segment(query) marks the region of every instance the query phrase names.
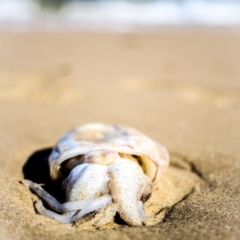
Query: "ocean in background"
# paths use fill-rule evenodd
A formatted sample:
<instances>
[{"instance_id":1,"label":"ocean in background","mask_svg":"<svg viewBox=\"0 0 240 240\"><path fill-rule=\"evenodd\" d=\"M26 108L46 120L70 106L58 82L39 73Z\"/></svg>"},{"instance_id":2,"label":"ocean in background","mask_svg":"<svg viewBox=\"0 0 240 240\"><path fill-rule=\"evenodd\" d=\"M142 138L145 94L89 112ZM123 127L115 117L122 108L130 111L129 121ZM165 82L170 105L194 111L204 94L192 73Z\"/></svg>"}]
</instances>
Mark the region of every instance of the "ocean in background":
<instances>
[{"instance_id":1,"label":"ocean in background","mask_svg":"<svg viewBox=\"0 0 240 240\"><path fill-rule=\"evenodd\" d=\"M0 0L0 29L5 30L9 30L26 31L34 29L57 30L103 30L124 32L136 30L147 30L156 29L164 27L224 27L239 28L240 24L240 1L221 1L211 0L207 1L193 0L181 0L177 1L172 0L130 1L122 1L118 0L106 1L86 1L67 1L59 0L57 5L52 4L54 1L48 0L48 5L46 0Z\"/></svg>"}]
</instances>

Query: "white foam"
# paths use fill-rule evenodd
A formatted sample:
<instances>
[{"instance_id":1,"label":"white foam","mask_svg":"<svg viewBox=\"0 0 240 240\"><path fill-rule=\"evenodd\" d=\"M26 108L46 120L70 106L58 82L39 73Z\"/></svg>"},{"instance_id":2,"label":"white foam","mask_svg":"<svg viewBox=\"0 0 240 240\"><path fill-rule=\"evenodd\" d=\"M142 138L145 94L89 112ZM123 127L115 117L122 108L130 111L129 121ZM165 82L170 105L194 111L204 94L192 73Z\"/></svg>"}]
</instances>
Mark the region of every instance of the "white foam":
<instances>
[{"instance_id":1,"label":"white foam","mask_svg":"<svg viewBox=\"0 0 240 240\"><path fill-rule=\"evenodd\" d=\"M71 2L65 5L59 12L43 11L37 6L35 1L27 0L0 0L0 28L4 29L27 30L34 28L38 28L50 30L59 30L66 29L81 30L85 29L94 30L103 30L126 31L141 28L150 28L172 26L176 27L187 26L228 27L240 26L240 1L192 1L188 0L182 1L154 1L146 2L108 1L86 2Z\"/></svg>"}]
</instances>

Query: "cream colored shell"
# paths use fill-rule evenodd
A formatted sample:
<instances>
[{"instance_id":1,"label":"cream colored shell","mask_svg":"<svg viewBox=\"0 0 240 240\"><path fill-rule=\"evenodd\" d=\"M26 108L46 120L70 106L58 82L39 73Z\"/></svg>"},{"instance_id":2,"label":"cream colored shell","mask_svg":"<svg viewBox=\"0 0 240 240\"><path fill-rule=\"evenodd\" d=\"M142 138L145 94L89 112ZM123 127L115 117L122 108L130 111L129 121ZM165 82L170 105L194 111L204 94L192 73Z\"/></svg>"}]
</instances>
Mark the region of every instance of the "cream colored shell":
<instances>
[{"instance_id":1,"label":"cream colored shell","mask_svg":"<svg viewBox=\"0 0 240 240\"><path fill-rule=\"evenodd\" d=\"M70 131L60 139L53 151L49 159L50 170L50 174L53 180L57 180L61 178L63 169L71 159L77 159L69 171L78 164L82 164L80 157L90 152L106 150L116 152L120 154L132 155L135 161L138 161L144 172L151 180L152 182L156 182L159 178L163 170L169 163L169 154L164 146L152 140L139 131L129 127L118 125L109 125L101 123L89 123L76 128ZM68 166L72 164L68 164Z\"/></svg>"}]
</instances>

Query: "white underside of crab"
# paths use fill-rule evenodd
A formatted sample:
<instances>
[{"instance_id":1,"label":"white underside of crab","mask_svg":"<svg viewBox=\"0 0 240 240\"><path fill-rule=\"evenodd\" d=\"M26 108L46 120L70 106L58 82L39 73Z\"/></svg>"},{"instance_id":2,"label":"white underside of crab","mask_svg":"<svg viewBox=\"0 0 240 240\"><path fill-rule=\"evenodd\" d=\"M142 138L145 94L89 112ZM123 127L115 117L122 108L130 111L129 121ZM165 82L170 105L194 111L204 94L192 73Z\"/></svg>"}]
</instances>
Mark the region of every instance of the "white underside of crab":
<instances>
[{"instance_id":1,"label":"white underside of crab","mask_svg":"<svg viewBox=\"0 0 240 240\"><path fill-rule=\"evenodd\" d=\"M163 168L168 165L169 158L166 149L162 146L157 144L142 134L134 130L125 127L112 129L108 125L98 124L92 124L92 130L89 132L89 123L79 138L79 132L81 132L83 127L77 129L67 134L65 138L61 139L49 159L51 175L53 179L62 179L63 185L66 195L66 202L61 204L38 185L28 180L21 181L26 185L42 199L48 205L51 210L45 208L40 199L36 202L35 206L39 214L49 217L64 223L70 223L75 221L89 213L101 209L107 209L111 208L109 219L104 219L95 225L101 225L111 221L117 212L126 223L131 226L141 226L146 219L144 208L144 202L150 197L152 190L152 183L158 179ZM68 174L65 177L62 169L67 170ZM76 147L76 143L80 143L80 151ZM101 128L108 128L104 133ZM61 144L65 141L68 141L67 145ZM76 130L78 135L78 139L76 139ZM64 153L68 150L68 156ZM88 149L83 151L84 147ZM109 136L110 129L112 132Z\"/></svg>"},{"instance_id":2,"label":"white underside of crab","mask_svg":"<svg viewBox=\"0 0 240 240\"><path fill-rule=\"evenodd\" d=\"M73 222L87 214L96 210L106 207L111 203L114 203L111 205L113 217L117 211L123 220L129 225L140 226L145 220L145 216L143 204L143 200L151 194L151 181L143 172L140 166L134 162L128 159L119 157L110 165L102 165L94 163L84 163L76 166L70 173L63 185L65 189L67 198L67 202L62 204L58 203L53 197L49 195L41 188L28 180L22 181L27 185L43 199L55 212L48 210L43 206L40 199L36 204L37 211L41 214L64 223L69 223ZM69 213L66 215L62 215L59 213Z\"/></svg>"}]
</instances>

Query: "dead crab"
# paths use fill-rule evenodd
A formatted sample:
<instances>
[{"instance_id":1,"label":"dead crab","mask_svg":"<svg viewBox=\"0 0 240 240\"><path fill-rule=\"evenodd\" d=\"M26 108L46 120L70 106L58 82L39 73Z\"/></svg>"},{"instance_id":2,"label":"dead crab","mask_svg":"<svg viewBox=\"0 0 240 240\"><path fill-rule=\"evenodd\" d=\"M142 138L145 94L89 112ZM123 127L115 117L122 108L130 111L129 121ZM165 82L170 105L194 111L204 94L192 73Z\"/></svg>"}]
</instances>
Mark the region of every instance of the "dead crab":
<instances>
[{"instance_id":1,"label":"dead crab","mask_svg":"<svg viewBox=\"0 0 240 240\"><path fill-rule=\"evenodd\" d=\"M158 180L163 170L169 163L169 156L165 147L160 144L153 141L145 135L134 129L128 127L116 125L108 125L100 123L90 123L76 128L69 132L61 138L52 152L49 158L50 173L52 180L61 180L66 194L66 202L61 204L37 184L27 180L21 181L26 185L42 199L36 202L35 206L39 214L49 217L64 223L71 223L91 212L101 209L112 213L107 215L97 223L94 224L100 226L108 222L112 221L117 211L121 217L129 226L141 226L146 220L144 205L145 201L150 197L152 190L152 184ZM42 200L48 205L51 210L46 209L42 204Z\"/></svg>"}]
</instances>

